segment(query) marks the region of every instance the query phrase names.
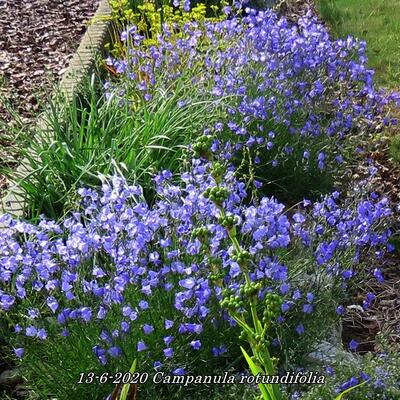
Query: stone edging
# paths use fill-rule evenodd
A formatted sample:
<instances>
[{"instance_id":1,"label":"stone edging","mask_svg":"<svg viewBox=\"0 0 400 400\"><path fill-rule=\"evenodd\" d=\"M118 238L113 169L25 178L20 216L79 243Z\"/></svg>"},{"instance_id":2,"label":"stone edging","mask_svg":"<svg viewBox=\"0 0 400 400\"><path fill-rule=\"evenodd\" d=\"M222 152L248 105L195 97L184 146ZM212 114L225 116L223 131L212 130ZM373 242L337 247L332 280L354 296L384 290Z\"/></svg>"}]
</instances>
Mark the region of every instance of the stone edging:
<instances>
[{"instance_id":1,"label":"stone edging","mask_svg":"<svg viewBox=\"0 0 400 400\"><path fill-rule=\"evenodd\" d=\"M96 56L102 49L110 34L111 22L109 18L111 14L111 9L107 0L100 0L99 5L86 31L81 40L78 48L69 63L69 65L58 86L59 90L63 93L71 100L76 93L78 88L83 82L90 72L94 65ZM10 186L2 200L1 211L9 214L15 217L21 217L23 214L24 206L23 193L17 182L9 182ZM16 170L16 176L27 176L30 172L29 163L24 158ZM45 121L42 113L38 118L36 126L45 127ZM36 137L35 140L40 140L40 137Z\"/></svg>"}]
</instances>

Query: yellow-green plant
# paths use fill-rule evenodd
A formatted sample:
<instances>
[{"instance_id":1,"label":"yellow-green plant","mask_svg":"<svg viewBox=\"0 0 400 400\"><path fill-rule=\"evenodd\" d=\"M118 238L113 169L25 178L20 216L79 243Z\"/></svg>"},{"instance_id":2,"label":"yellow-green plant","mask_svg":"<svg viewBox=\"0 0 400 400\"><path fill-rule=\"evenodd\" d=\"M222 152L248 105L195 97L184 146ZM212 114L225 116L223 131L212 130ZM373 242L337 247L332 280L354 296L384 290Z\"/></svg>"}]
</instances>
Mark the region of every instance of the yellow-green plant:
<instances>
[{"instance_id":1,"label":"yellow-green plant","mask_svg":"<svg viewBox=\"0 0 400 400\"><path fill-rule=\"evenodd\" d=\"M140 33L144 35L145 39L142 44L144 46L149 46L157 44L156 36L162 32L163 23L167 25L172 33L178 37L183 26L189 22L201 22L206 20L213 21L223 21L227 16L222 12L222 8L229 4L226 0L222 0L219 5L211 5L208 10L206 4L200 2L188 11L184 10L183 5L176 7L171 6L168 1L159 0L154 2L144 1L133 4L128 0L108 0L112 10L111 15L106 18L113 22L113 30L111 43L106 44L106 49L115 57L120 58L126 56L126 44L120 40L120 34L127 26L136 25Z\"/></svg>"}]
</instances>

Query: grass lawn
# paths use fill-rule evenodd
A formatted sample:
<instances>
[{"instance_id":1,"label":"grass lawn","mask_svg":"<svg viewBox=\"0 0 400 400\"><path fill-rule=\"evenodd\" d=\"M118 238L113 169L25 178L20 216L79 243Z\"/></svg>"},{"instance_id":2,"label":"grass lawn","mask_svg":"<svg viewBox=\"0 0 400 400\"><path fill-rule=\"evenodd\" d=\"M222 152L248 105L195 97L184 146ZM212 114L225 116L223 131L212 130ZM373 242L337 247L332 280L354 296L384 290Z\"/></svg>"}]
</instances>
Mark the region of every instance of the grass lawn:
<instances>
[{"instance_id":1,"label":"grass lawn","mask_svg":"<svg viewBox=\"0 0 400 400\"><path fill-rule=\"evenodd\" d=\"M366 41L367 43L367 51L371 68L376 69L376 82L384 87L393 88L400 88L400 0L316 0L322 17L331 27L333 35L339 37L351 35Z\"/></svg>"}]
</instances>

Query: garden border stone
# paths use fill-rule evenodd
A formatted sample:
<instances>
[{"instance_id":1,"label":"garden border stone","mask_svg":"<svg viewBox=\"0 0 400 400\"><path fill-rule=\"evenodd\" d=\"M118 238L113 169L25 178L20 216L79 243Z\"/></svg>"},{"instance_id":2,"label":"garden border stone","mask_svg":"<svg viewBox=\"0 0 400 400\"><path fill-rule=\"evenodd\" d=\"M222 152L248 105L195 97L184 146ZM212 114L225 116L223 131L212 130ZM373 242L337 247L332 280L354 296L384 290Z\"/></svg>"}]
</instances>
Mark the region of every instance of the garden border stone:
<instances>
[{"instance_id":1,"label":"garden border stone","mask_svg":"<svg viewBox=\"0 0 400 400\"><path fill-rule=\"evenodd\" d=\"M58 85L58 89L71 101L76 94L78 89L95 65L96 56L100 53L104 45L110 36L112 22L109 17L111 16L111 9L108 0L100 0L98 7L88 26L86 31L81 40L78 48L69 63L67 70ZM1 211L16 217L22 217L25 205L23 193L17 180L9 182L9 187L5 195L2 199ZM26 176L31 172L29 164L27 159L22 159L15 172L15 176ZM45 129L46 125L44 114L42 111L37 120L36 126ZM35 140L40 140L40 136L36 135Z\"/></svg>"}]
</instances>

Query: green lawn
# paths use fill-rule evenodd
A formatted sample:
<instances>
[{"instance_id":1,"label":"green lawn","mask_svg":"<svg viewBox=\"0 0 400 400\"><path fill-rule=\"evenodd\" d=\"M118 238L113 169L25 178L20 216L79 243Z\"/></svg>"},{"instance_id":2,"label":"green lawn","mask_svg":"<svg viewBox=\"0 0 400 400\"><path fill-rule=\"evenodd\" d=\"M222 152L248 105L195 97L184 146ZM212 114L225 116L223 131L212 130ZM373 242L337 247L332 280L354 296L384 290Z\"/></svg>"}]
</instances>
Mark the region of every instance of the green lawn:
<instances>
[{"instance_id":1,"label":"green lawn","mask_svg":"<svg viewBox=\"0 0 400 400\"><path fill-rule=\"evenodd\" d=\"M367 53L369 58L370 66L376 70L376 82L381 85L390 88L400 88L400 0L317 0L318 7L322 17L329 25L334 36L341 37L351 35L366 41L367 43Z\"/></svg>"}]
</instances>

